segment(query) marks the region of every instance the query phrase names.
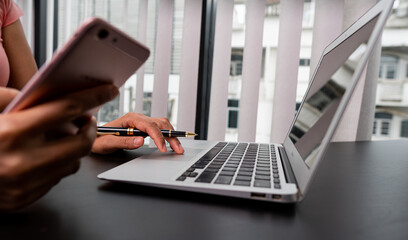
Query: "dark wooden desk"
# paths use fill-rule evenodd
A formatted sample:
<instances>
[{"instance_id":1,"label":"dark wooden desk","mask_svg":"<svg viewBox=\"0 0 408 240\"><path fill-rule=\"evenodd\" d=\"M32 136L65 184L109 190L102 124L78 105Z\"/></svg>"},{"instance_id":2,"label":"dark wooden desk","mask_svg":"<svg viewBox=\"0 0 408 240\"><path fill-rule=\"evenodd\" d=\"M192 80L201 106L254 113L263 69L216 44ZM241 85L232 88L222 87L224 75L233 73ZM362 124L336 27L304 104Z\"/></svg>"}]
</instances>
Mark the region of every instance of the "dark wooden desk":
<instances>
[{"instance_id":1,"label":"dark wooden desk","mask_svg":"<svg viewBox=\"0 0 408 240\"><path fill-rule=\"evenodd\" d=\"M128 151L109 156L93 156L85 158L78 173L65 179L42 199L33 205L15 214L0 214L0 239L68 239L73 240L88 239L183 239L252 239L319 239L408 239L408 141L384 141L380 142L340 143L332 144L306 199L301 203L288 205L264 203L193 193L189 193L101 181L96 178L97 174L132 158L137 155L139 151Z\"/></svg>"}]
</instances>

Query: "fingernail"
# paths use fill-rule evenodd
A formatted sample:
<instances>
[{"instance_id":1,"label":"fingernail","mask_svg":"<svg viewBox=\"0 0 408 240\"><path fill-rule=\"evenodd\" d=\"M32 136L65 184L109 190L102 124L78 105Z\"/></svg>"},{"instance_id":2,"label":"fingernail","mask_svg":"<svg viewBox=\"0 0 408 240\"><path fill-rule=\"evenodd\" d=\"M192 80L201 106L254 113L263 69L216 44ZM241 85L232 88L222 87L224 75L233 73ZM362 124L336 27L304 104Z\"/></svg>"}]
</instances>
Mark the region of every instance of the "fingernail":
<instances>
[{"instance_id":1,"label":"fingernail","mask_svg":"<svg viewBox=\"0 0 408 240\"><path fill-rule=\"evenodd\" d=\"M135 147L139 147L139 146L143 145L143 138L138 138L138 137L134 139L134 145Z\"/></svg>"},{"instance_id":2,"label":"fingernail","mask_svg":"<svg viewBox=\"0 0 408 240\"><path fill-rule=\"evenodd\" d=\"M179 147L179 151L184 151L184 149L182 145L181 144L180 142L178 146Z\"/></svg>"},{"instance_id":3,"label":"fingernail","mask_svg":"<svg viewBox=\"0 0 408 240\"><path fill-rule=\"evenodd\" d=\"M167 150L167 148L165 143L163 143L162 145L162 149L164 150L165 153Z\"/></svg>"}]
</instances>

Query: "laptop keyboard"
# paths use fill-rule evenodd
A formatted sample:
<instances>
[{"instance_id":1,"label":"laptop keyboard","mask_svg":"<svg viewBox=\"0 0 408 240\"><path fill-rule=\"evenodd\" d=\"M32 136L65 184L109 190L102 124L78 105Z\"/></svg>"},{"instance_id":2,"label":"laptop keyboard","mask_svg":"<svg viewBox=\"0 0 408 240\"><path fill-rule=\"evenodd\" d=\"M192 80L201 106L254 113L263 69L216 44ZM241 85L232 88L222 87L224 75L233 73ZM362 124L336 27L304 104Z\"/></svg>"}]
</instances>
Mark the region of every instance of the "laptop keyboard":
<instances>
[{"instance_id":1,"label":"laptop keyboard","mask_svg":"<svg viewBox=\"0 0 408 240\"><path fill-rule=\"evenodd\" d=\"M281 187L275 149L273 145L252 143L237 143L219 142L181 175L177 179L177 181L184 181L189 178L193 178L195 182L212 184L216 184L255 187L280 189Z\"/></svg>"}]
</instances>

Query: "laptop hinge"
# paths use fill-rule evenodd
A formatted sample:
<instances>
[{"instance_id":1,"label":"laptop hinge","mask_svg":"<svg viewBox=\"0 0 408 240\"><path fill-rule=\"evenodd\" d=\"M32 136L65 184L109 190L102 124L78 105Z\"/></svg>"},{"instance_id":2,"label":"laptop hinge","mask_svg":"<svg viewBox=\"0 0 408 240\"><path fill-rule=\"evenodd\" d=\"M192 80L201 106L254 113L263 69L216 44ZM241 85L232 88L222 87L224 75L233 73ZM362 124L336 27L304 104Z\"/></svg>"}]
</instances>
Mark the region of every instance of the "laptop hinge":
<instances>
[{"instance_id":1,"label":"laptop hinge","mask_svg":"<svg viewBox=\"0 0 408 240\"><path fill-rule=\"evenodd\" d=\"M284 173L285 171L285 176L287 183L292 183L297 184L296 179L293 173L293 171L289 162L289 160L286 154L286 152L283 147L278 147L279 153L282 161L283 167Z\"/></svg>"}]
</instances>

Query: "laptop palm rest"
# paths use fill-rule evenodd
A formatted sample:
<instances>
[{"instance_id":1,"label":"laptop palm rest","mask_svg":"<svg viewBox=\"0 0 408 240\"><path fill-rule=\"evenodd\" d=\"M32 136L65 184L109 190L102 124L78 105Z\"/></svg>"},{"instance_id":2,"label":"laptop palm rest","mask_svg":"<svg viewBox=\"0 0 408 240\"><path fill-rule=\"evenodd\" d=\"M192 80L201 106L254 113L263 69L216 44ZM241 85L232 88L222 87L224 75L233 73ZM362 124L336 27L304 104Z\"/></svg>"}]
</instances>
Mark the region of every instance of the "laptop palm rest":
<instances>
[{"instance_id":1,"label":"laptop palm rest","mask_svg":"<svg viewBox=\"0 0 408 240\"><path fill-rule=\"evenodd\" d=\"M150 181L158 182L167 181L174 179L184 170L188 167L202 155L206 152L206 149L184 147L186 148L184 154L178 154L170 150L165 153L159 152L158 150L130 161L126 163L101 174L98 177L103 179L120 180L126 179L126 181L135 181L139 182Z\"/></svg>"}]
</instances>

